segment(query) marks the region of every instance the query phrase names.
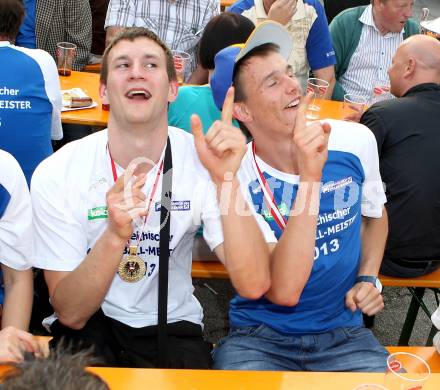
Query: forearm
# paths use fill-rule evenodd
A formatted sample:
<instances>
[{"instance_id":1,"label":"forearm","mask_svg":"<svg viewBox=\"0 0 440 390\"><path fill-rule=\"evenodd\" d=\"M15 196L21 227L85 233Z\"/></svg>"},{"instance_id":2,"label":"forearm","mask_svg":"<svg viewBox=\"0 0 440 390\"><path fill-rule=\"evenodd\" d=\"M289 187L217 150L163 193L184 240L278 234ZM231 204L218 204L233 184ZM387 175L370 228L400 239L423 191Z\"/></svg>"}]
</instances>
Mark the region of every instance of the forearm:
<instances>
[{"instance_id":1,"label":"forearm","mask_svg":"<svg viewBox=\"0 0 440 390\"><path fill-rule=\"evenodd\" d=\"M384 252L388 231L388 222L386 210L383 207L383 213L381 218L367 218L363 217L362 226L362 257L358 275L371 275L375 276L378 275Z\"/></svg>"},{"instance_id":2,"label":"forearm","mask_svg":"<svg viewBox=\"0 0 440 390\"><path fill-rule=\"evenodd\" d=\"M20 271L14 270L10 278L5 273L5 298L2 316L2 329L8 326L13 326L19 329L28 330L32 308L33 296L33 278L32 269Z\"/></svg>"},{"instance_id":3,"label":"forearm","mask_svg":"<svg viewBox=\"0 0 440 390\"><path fill-rule=\"evenodd\" d=\"M52 304L57 315L61 322L70 327L76 329L82 328L91 316L100 308L113 280L122 256L123 251L126 243L119 239L106 230L84 260L74 271L70 272L64 277L51 290L49 282L49 290Z\"/></svg>"},{"instance_id":4,"label":"forearm","mask_svg":"<svg viewBox=\"0 0 440 390\"><path fill-rule=\"evenodd\" d=\"M319 195L320 181L303 181L299 186L296 199L291 211L291 215L285 230L271 256L271 287L265 296L274 303L286 306L292 306L296 305L304 287L309 279L314 260L314 252L316 236L317 216L319 209Z\"/></svg>"},{"instance_id":5,"label":"forearm","mask_svg":"<svg viewBox=\"0 0 440 390\"><path fill-rule=\"evenodd\" d=\"M237 291L241 296L253 299L259 298L266 292L269 287L270 282L269 265L269 251L268 246L247 201L243 197L238 180L236 178L231 182L225 182L222 186L218 186L217 192L222 216L221 215L224 238L224 256L225 264L233 284Z\"/></svg>"}]
</instances>

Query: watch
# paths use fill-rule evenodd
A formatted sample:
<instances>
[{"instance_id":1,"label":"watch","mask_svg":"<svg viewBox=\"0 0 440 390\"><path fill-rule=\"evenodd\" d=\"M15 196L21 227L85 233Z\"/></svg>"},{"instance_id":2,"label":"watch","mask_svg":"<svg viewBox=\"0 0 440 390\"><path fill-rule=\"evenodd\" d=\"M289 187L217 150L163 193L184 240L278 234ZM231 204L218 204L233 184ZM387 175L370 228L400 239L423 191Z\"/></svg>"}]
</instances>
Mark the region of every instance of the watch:
<instances>
[{"instance_id":1,"label":"watch","mask_svg":"<svg viewBox=\"0 0 440 390\"><path fill-rule=\"evenodd\" d=\"M378 289L381 294L383 287L380 281L377 277L373 276L369 276L363 275L361 276L357 276L356 281L356 283L363 282L367 282L371 283Z\"/></svg>"}]
</instances>

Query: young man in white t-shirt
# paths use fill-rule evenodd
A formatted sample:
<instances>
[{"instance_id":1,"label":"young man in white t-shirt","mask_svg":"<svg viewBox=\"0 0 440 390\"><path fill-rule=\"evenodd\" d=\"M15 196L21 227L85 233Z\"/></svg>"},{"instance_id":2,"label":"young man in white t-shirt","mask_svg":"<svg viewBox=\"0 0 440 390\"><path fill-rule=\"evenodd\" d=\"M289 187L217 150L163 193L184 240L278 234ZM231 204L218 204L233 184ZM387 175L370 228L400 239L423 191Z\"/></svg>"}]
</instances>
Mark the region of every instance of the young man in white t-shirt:
<instances>
[{"instance_id":1,"label":"young man in white t-shirt","mask_svg":"<svg viewBox=\"0 0 440 390\"><path fill-rule=\"evenodd\" d=\"M194 235L203 222L205 239L229 271L233 283L239 293L251 299L260 297L269 287L268 241L275 239L268 228L265 232L265 241L252 212L240 193L236 173L246 149L243 134L231 125L233 94L231 90L226 101L222 121L216 122L205 139L198 118L193 118L194 136L167 125L167 105L177 97L177 83L171 53L154 34L143 28L126 29L108 47L103 57L100 92L103 103L111 104L108 129L67 145L39 166L32 181L32 195L36 241L36 265L44 270L55 315L46 321L57 342L61 336L86 346L93 345L96 353L106 364L140 367L157 366L156 326L158 322L158 277L161 240L161 200L169 196L169 189L164 196L161 189L169 174L168 141L172 157L172 187L169 242L168 323L168 367L206 368L210 366L210 354L202 338L202 309L193 294L191 279L191 252ZM243 242L242 237L249 238L249 245ZM217 199L223 208L220 214Z\"/></svg>"}]
</instances>

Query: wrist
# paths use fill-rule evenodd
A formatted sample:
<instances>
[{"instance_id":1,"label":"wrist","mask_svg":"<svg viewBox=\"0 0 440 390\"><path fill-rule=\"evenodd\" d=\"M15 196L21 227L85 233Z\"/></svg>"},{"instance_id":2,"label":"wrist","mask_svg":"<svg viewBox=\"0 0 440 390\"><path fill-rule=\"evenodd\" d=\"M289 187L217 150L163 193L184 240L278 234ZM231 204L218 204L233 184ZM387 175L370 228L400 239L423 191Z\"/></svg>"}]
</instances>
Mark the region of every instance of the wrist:
<instances>
[{"instance_id":1,"label":"wrist","mask_svg":"<svg viewBox=\"0 0 440 390\"><path fill-rule=\"evenodd\" d=\"M379 291L380 292L382 292L383 287L378 277L373 275L358 275L356 279L356 283L359 283L364 282L373 284Z\"/></svg>"}]
</instances>

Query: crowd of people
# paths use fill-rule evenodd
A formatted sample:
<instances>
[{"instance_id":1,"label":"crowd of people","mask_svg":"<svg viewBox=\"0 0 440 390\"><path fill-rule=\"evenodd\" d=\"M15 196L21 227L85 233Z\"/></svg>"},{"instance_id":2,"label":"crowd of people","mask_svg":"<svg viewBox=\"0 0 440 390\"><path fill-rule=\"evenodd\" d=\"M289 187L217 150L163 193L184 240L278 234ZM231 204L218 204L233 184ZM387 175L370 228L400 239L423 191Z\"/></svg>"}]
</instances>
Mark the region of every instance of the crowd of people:
<instances>
[{"instance_id":1,"label":"crowd of people","mask_svg":"<svg viewBox=\"0 0 440 390\"><path fill-rule=\"evenodd\" d=\"M217 0L165 1L42 1L2 0L0 7L0 255L4 292L0 346L0 360L19 363L29 353L39 362L45 354L28 330L34 292L32 267L43 271L53 313L42 321L52 338L50 345L57 357L66 342L73 353L90 350L101 364L111 366L262 370L338 371L385 371L388 353L364 324L363 316L374 316L385 307L378 273L403 277L421 276L440 267L440 186L435 174L440 162L440 138L436 123L440 121L440 41L419 33L418 22L411 18L414 0L351 1L327 23L326 11L334 8L317 0L239 0L223 13ZM54 58L57 41L72 41L79 47L74 68L80 70L89 62L93 38L102 39L106 31L105 52L97 42L93 54L102 55L99 91L102 102L111 106L107 128L69 143L54 153L51 142L62 139L60 87ZM193 293L191 270L193 242L201 227L204 240L226 268L236 293L229 306L230 332L214 348L203 339L203 308ZM309 75L329 82L325 98L342 100L347 93L370 98L376 79L388 83L392 96L345 120L325 119L308 121L305 114L313 96L305 90ZM188 85L179 88L171 49L186 50L192 57ZM28 361L18 375L11 377L11 387L29 367ZM88 361L78 357L76 367L83 367Z\"/></svg>"}]
</instances>

